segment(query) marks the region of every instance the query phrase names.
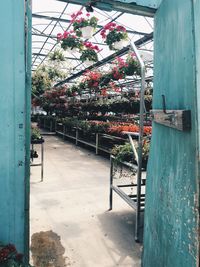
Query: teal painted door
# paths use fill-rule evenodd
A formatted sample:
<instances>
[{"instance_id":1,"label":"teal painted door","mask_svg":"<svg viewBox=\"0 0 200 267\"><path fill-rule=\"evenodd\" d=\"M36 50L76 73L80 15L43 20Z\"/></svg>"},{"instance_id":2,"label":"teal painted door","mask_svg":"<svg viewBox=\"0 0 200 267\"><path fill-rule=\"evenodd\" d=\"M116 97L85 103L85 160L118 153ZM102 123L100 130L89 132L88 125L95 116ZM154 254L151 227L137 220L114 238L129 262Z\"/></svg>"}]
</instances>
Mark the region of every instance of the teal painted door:
<instances>
[{"instance_id":1,"label":"teal painted door","mask_svg":"<svg viewBox=\"0 0 200 267\"><path fill-rule=\"evenodd\" d=\"M26 4L30 1L18 0L5 0L0 2L0 34L1 38L0 45L0 90L1 94L0 101L0 111L1 109L0 124L1 128L0 133L0 221L0 241L7 243L14 243L20 252L25 253L25 243L27 244L28 237L26 233L29 227L24 223L28 213L28 206L25 205L27 182L29 179L29 160L28 156L29 146L29 134L30 122L29 118L30 100L27 102L30 97L30 67L27 66L26 47L30 38L25 38L25 32ZM29 55L30 58L31 56L29 47ZM28 20L26 24L28 28Z\"/></svg>"},{"instance_id":2,"label":"teal painted door","mask_svg":"<svg viewBox=\"0 0 200 267\"><path fill-rule=\"evenodd\" d=\"M154 123L150 159L148 167L146 200L145 213L144 250L142 267L197 267L199 263L199 253L198 249L199 245L199 209L199 172L198 168L199 162L198 123L197 92L199 94L200 87L196 82L196 53L194 29L194 16L193 1L187 0L178 0L174 1L166 0L162 3L155 16L155 33L154 37L155 47L154 84L154 97L153 101L154 109L162 109L162 99L161 95L165 95L166 101L167 109L190 109L192 113L192 128L191 132L182 132ZM200 7L197 14L198 20L200 16Z\"/></svg>"}]
</instances>

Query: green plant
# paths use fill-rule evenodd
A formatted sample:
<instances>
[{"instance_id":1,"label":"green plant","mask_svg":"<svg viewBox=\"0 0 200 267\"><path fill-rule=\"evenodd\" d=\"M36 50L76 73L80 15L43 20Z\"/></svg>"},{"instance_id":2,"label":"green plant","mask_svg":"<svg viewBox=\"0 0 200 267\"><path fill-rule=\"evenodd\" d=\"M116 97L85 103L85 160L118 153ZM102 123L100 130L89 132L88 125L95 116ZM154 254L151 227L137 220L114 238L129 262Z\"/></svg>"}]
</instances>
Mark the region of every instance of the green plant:
<instances>
[{"instance_id":1,"label":"green plant","mask_svg":"<svg viewBox=\"0 0 200 267\"><path fill-rule=\"evenodd\" d=\"M125 27L115 24L117 23L111 22L106 25L105 25L100 34L101 34L102 38L105 39L106 44L108 45L111 50L115 50L114 46L113 48L113 43L118 42L122 40L128 40L128 35L126 30ZM109 32L106 34L107 30Z\"/></svg>"},{"instance_id":2,"label":"green plant","mask_svg":"<svg viewBox=\"0 0 200 267\"><path fill-rule=\"evenodd\" d=\"M126 66L124 67L124 71L126 75L132 75L136 74L139 75L141 74L141 70L138 60L137 61L136 57L134 53L130 53L132 54L129 54L126 60Z\"/></svg>"},{"instance_id":3,"label":"green plant","mask_svg":"<svg viewBox=\"0 0 200 267\"><path fill-rule=\"evenodd\" d=\"M65 50L67 50L69 48L71 49L76 48L80 50L84 49L83 48L83 43L76 35L72 34L69 32L63 32L65 33L61 36L60 37L61 47Z\"/></svg>"},{"instance_id":4,"label":"green plant","mask_svg":"<svg viewBox=\"0 0 200 267\"><path fill-rule=\"evenodd\" d=\"M131 162L136 163L135 155L134 154L130 143L126 143L125 145L115 145L111 152L115 157L115 160L119 162ZM150 145L150 141L148 140L144 140L143 144L142 159L142 163L144 168L146 168L147 163L149 154ZM137 152L138 150L138 142L134 142Z\"/></svg>"},{"instance_id":5,"label":"green plant","mask_svg":"<svg viewBox=\"0 0 200 267\"><path fill-rule=\"evenodd\" d=\"M48 71L48 75L50 80L53 81L55 81L59 79L64 79L66 77L66 73L60 70L58 69L60 68L50 67L49 67L47 71Z\"/></svg>"},{"instance_id":6,"label":"green plant","mask_svg":"<svg viewBox=\"0 0 200 267\"><path fill-rule=\"evenodd\" d=\"M133 151L130 144L128 143L124 144L126 145L115 145L111 152L113 156L114 155L115 156L115 160L121 162L125 162L123 161L129 162L133 161L134 156Z\"/></svg>"},{"instance_id":7,"label":"green plant","mask_svg":"<svg viewBox=\"0 0 200 267\"><path fill-rule=\"evenodd\" d=\"M52 61L65 61L65 58L62 52L63 51L58 50L60 49L55 49L51 54L50 52L49 59Z\"/></svg>"},{"instance_id":8,"label":"green plant","mask_svg":"<svg viewBox=\"0 0 200 267\"><path fill-rule=\"evenodd\" d=\"M32 126L31 131L31 140L36 140L41 139L41 135L39 129L34 127L34 129Z\"/></svg>"},{"instance_id":9,"label":"green plant","mask_svg":"<svg viewBox=\"0 0 200 267\"><path fill-rule=\"evenodd\" d=\"M90 17L90 13L87 13L85 18L79 16L83 14L81 11L80 11L75 14L71 14L73 26L75 33L76 31L77 36L81 37L82 35L81 28L83 28L89 26L94 27L92 28L96 29L98 20L98 18L94 16Z\"/></svg>"},{"instance_id":10,"label":"green plant","mask_svg":"<svg viewBox=\"0 0 200 267\"><path fill-rule=\"evenodd\" d=\"M97 62L98 60L98 56L95 50L91 49L85 49L87 50L83 50L80 58L81 61L84 62L87 60Z\"/></svg>"},{"instance_id":11,"label":"green plant","mask_svg":"<svg viewBox=\"0 0 200 267\"><path fill-rule=\"evenodd\" d=\"M50 88L51 86L51 80L48 73L47 69L43 67L44 68L40 68L33 73L32 78L32 92L34 96L39 96L44 93L44 91Z\"/></svg>"}]
</instances>

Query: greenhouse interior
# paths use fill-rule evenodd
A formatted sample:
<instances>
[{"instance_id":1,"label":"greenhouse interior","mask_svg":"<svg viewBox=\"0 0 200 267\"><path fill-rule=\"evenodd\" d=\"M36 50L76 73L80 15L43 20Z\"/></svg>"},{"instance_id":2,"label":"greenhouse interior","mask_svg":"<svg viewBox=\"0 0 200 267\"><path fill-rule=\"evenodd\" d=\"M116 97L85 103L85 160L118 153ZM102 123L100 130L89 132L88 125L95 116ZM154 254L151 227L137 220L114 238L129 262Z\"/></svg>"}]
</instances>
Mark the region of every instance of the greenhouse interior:
<instances>
[{"instance_id":1,"label":"greenhouse interior","mask_svg":"<svg viewBox=\"0 0 200 267\"><path fill-rule=\"evenodd\" d=\"M180 0L70 0L3 0L0 14L2 43L0 41L1 67L0 79L2 91L1 108L3 116L0 143L2 154L0 169L0 197L1 201L0 218L0 267L62 267L66 266L83 267L198 267L200 263L199 207L200 203L199 161L200 141L199 125L200 115L200 38L199 27L200 1Z\"/></svg>"}]
</instances>

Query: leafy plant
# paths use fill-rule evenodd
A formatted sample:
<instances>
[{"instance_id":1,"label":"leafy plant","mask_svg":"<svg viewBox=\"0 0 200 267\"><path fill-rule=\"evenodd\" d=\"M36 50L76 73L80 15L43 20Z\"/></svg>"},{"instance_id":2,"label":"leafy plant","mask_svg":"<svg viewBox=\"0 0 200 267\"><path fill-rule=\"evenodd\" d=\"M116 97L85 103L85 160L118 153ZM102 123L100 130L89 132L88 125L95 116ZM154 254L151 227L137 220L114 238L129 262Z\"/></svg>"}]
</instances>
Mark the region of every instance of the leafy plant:
<instances>
[{"instance_id":1,"label":"leafy plant","mask_svg":"<svg viewBox=\"0 0 200 267\"><path fill-rule=\"evenodd\" d=\"M125 145L115 145L111 152L115 157L115 160L120 162L124 162L124 161L128 162L132 162L136 163L135 155L134 154L130 143L126 143ZM148 140L144 140L143 144L142 159L143 162L142 163L144 168L146 168L147 163L149 155L150 145L150 141ZM138 151L138 143L136 140L134 143L137 151Z\"/></svg>"},{"instance_id":2,"label":"leafy plant","mask_svg":"<svg viewBox=\"0 0 200 267\"><path fill-rule=\"evenodd\" d=\"M60 79L64 79L66 77L66 73L62 71L57 68L53 67L49 67L48 70L49 79L52 81L56 81Z\"/></svg>"},{"instance_id":3,"label":"leafy plant","mask_svg":"<svg viewBox=\"0 0 200 267\"><path fill-rule=\"evenodd\" d=\"M74 34L71 33L73 32L68 32L66 30L63 34L63 36L60 32L57 36L58 40L61 42L61 47L65 50L67 50L69 48L71 49L76 48L80 50L84 49L83 48L83 42Z\"/></svg>"},{"instance_id":4,"label":"leafy plant","mask_svg":"<svg viewBox=\"0 0 200 267\"><path fill-rule=\"evenodd\" d=\"M92 28L96 29L98 20L98 18L94 16L90 17L90 13L87 13L85 19L84 17L80 17L83 13L80 11L75 14L75 13L71 15L72 19L73 26L75 33L76 31L77 36L81 37L82 35L81 28L83 28L89 26L94 27Z\"/></svg>"},{"instance_id":5,"label":"leafy plant","mask_svg":"<svg viewBox=\"0 0 200 267\"><path fill-rule=\"evenodd\" d=\"M129 54L126 60L126 64L127 64L124 69L125 74L128 75L135 75L133 74L140 75L141 73L141 71L139 63L134 53L130 53L132 54Z\"/></svg>"},{"instance_id":6,"label":"leafy plant","mask_svg":"<svg viewBox=\"0 0 200 267\"><path fill-rule=\"evenodd\" d=\"M113 48L113 43L118 42L122 40L128 40L128 35L126 30L125 27L118 25L114 22L111 22L106 25L105 25L100 34L101 34L102 38L105 39L106 44L108 45L111 50L115 50L114 46ZM108 30L108 34L107 32Z\"/></svg>"},{"instance_id":7,"label":"leafy plant","mask_svg":"<svg viewBox=\"0 0 200 267\"><path fill-rule=\"evenodd\" d=\"M31 140L36 140L41 139L41 135L39 129L34 127L34 129L32 126L31 131Z\"/></svg>"},{"instance_id":8,"label":"leafy plant","mask_svg":"<svg viewBox=\"0 0 200 267\"><path fill-rule=\"evenodd\" d=\"M85 49L83 50L81 55L80 60L83 62L87 60L96 62L98 61L98 57L97 52L101 51L100 50L98 46L96 45L94 45L90 42L84 42Z\"/></svg>"},{"instance_id":9,"label":"leafy plant","mask_svg":"<svg viewBox=\"0 0 200 267\"><path fill-rule=\"evenodd\" d=\"M58 50L60 49L55 49L51 54L50 52L49 59L52 61L65 61L65 58L62 52L63 51Z\"/></svg>"},{"instance_id":10,"label":"leafy plant","mask_svg":"<svg viewBox=\"0 0 200 267\"><path fill-rule=\"evenodd\" d=\"M44 68L40 68L33 73L32 78L32 92L34 95L35 96L39 96L44 93L44 91L50 88L51 86L51 79L50 79L48 71L45 69L44 71Z\"/></svg>"},{"instance_id":11,"label":"leafy plant","mask_svg":"<svg viewBox=\"0 0 200 267\"><path fill-rule=\"evenodd\" d=\"M82 52L80 59L83 63L84 62L87 60L95 62L99 61L98 60L98 56L95 50L89 49L87 49L83 51Z\"/></svg>"}]
</instances>

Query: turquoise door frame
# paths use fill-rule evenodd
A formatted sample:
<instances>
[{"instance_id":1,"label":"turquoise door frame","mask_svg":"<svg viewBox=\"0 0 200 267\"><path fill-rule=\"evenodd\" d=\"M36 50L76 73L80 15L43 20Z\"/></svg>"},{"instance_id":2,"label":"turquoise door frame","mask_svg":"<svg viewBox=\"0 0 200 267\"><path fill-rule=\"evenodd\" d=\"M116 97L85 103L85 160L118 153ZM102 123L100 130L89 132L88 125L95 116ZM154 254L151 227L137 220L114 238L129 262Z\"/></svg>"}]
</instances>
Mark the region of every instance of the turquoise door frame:
<instances>
[{"instance_id":1,"label":"turquoise door frame","mask_svg":"<svg viewBox=\"0 0 200 267\"><path fill-rule=\"evenodd\" d=\"M1 93L0 104L1 115L0 120L1 129L0 134L0 149L1 153L0 158L0 241L6 243L10 242L16 245L18 251L28 256L28 252L27 247L29 243L28 237L29 191L29 163L30 159L29 155L30 129L30 102L31 86L30 88L31 67L30 63L31 59L31 45L30 41L31 25L31 16L29 0L6 0L1 2L0 15L0 34L1 38L0 47L0 89Z\"/></svg>"}]
</instances>

